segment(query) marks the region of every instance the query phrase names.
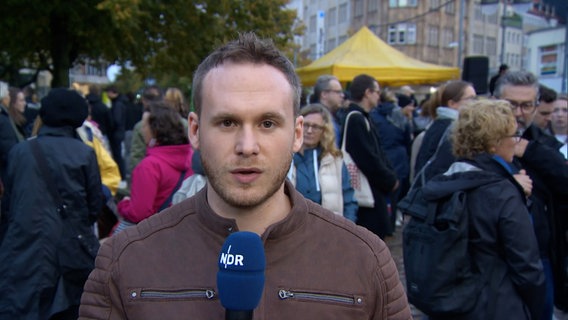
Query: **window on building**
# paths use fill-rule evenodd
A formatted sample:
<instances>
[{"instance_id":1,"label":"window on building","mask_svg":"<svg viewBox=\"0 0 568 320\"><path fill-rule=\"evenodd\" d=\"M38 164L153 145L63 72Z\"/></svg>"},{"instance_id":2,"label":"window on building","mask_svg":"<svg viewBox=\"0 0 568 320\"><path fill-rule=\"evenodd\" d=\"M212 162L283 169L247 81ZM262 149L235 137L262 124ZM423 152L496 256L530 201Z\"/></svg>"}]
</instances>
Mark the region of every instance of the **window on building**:
<instances>
[{"instance_id":1,"label":"window on building","mask_svg":"<svg viewBox=\"0 0 568 320\"><path fill-rule=\"evenodd\" d=\"M496 55L497 53L497 42L495 37L487 37L486 40L486 48L485 46L486 51L486 55Z\"/></svg>"},{"instance_id":2,"label":"window on building","mask_svg":"<svg viewBox=\"0 0 568 320\"><path fill-rule=\"evenodd\" d=\"M388 37L387 42L390 44L396 44L396 36L397 30L396 25L392 25L388 27Z\"/></svg>"},{"instance_id":3,"label":"window on building","mask_svg":"<svg viewBox=\"0 0 568 320\"><path fill-rule=\"evenodd\" d=\"M364 6L363 0L355 0L354 7L354 15L355 17L359 17L363 15L363 4Z\"/></svg>"},{"instance_id":4,"label":"window on building","mask_svg":"<svg viewBox=\"0 0 568 320\"><path fill-rule=\"evenodd\" d=\"M317 30L317 20L316 15L311 15L309 21L309 32L311 33L315 33Z\"/></svg>"},{"instance_id":5,"label":"window on building","mask_svg":"<svg viewBox=\"0 0 568 320\"><path fill-rule=\"evenodd\" d=\"M348 36L346 35L342 35L344 36L340 36L338 40L337 46L338 46L345 42L348 38Z\"/></svg>"},{"instance_id":6,"label":"window on building","mask_svg":"<svg viewBox=\"0 0 568 320\"><path fill-rule=\"evenodd\" d=\"M440 5L440 0L430 0L430 9L437 9Z\"/></svg>"},{"instance_id":7,"label":"window on building","mask_svg":"<svg viewBox=\"0 0 568 320\"><path fill-rule=\"evenodd\" d=\"M455 14L455 1L449 1L445 6L445 12L448 14Z\"/></svg>"},{"instance_id":8,"label":"window on building","mask_svg":"<svg viewBox=\"0 0 568 320\"><path fill-rule=\"evenodd\" d=\"M438 40L439 34L439 27L437 26L429 26L428 29L427 41L427 45L432 46L438 46L439 42L439 38Z\"/></svg>"},{"instance_id":9,"label":"window on building","mask_svg":"<svg viewBox=\"0 0 568 320\"><path fill-rule=\"evenodd\" d=\"M330 39L328 39L325 44L325 52L327 53L334 49L336 46L336 39L334 38Z\"/></svg>"},{"instance_id":10,"label":"window on building","mask_svg":"<svg viewBox=\"0 0 568 320\"><path fill-rule=\"evenodd\" d=\"M481 35L473 35L473 53L476 54L483 54L484 52L483 41L484 43L484 37Z\"/></svg>"},{"instance_id":11,"label":"window on building","mask_svg":"<svg viewBox=\"0 0 568 320\"><path fill-rule=\"evenodd\" d=\"M415 44L416 42L416 25L411 23L410 23L408 24L407 25L407 44Z\"/></svg>"},{"instance_id":12,"label":"window on building","mask_svg":"<svg viewBox=\"0 0 568 320\"><path fill-rule=\"evenodd\" d=\"M475 20L479 21L483 21L484 19L483 13L482 12L481 5L477 4L475 6Z\"/></svg>"},{"instance_id":13,"label":"window on building","mask_svg":"<svg viewBox=\"0 0 568 320\"><path fill-rule=\"evenodd\" d=\"M366 10L370 13L376 12L378 9L378 0L369 0L368 5L368 10Z\"/></svg>"},{"instance_id":14,"label":"window on building","mask_svg":"<svg viewBox=\"0 0 568 320\"><path fill-rule=\"evenodd\" d=\"M418 0L389 0L389 7L393 8L398 7L416 7L418 2ZM370 0L372 1L374 0Z\"/></svg>"},{"instance_id":15,"label":"window on building","mask_svg":"<svg viewBox=\"0 0 568 320\"><path fill-rule=\"evenodd\" d=\"M316 45L317 44L313 44L311 45L310 46L310 59L315 60L317 58Z\"/></svg>"},{"instance_id":16,"label":"window on building","mask_svg":"<svg viewBox=\"0 0 568 320\"><path fill-rule=\"evenodd\" d=\"M346 3L339 5L338 18L338 22L339 24L344 23L347 21L347 3Z\"/></svg>"},{"instance_id":17,"label":"window on building","mask_svg":"<svg viewBox=\"0 0 568 320\"><path fill-rule=\"evenodd\" d=\"M498 22L499 17L496 11L494 14L488 15L488 19L487 22L491 24L497 24Z\"/></svg>"},{"instance_id":18,"label":"window on building","mask_svg":"<svg viewBox=\"0 0 568 320\"><path fill-rule=\"evenodd\" d=\"M336 7L332 7L334 8L329 9L326 17L327 26L330 27L334 27L336 24L336 19L337 11Z\"/></svg>"},{"instance_id":19,"label":"window on building","mask_svg":"<svg viewBox=\"0 0 568 320\"><path fill-rule=\"evenodd\" d=\"M451 28L444 28L443 35L443 45L446 46L450 45L450 43L458 42L456 41L459 39L454 39L454 30Z\"/></svg>"},{"instance_id":20,"label":"window on building","mask_svg":"<svg viewBox=\"0 0 568 320\"><path fill-rule=\"evenodd\" d=\"M558 63L559 61L558 56L559 54L558 45L552 45L539 48L539 71L540 75L556 75L558 70Z\"/></svg>"},{"instance_id":21,"label":"window on building","mask_svg":"<svg viewBox=\"0 0 568 320\"><path fill-rule=\"evenodd\" d=\"M416 44L416 25L412 23L401 23L394 25L390 25L388 29L388 35L387 42L390 44Z\"/></svg>"}]
</instances>

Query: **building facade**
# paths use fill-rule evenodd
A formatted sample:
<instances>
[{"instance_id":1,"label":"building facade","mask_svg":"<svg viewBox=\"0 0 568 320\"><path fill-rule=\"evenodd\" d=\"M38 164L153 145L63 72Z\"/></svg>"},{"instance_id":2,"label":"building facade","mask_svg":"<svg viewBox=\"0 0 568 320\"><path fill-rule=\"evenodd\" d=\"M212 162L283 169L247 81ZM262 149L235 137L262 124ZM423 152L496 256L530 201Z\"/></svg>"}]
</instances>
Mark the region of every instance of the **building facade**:
<instances>
[{"instance_id":1,"label":"building facade","mask_svg":"<svg viewBox=\"0 0 568 320\"><path fill-rule=\"evenodd\" d=\"M532 31L527 34L527 50L526 69L536 75L541 83L559 92L566 91L566 84L562 82L566 80L566 28L564 26Z\"/></svg>"},{"instance_id":2,"label":"building facade","mask_svg":"<svg viewBox=\"0 0 568 320\"><path fill-rule=\"evenodd\" d=\"M308 58L314 61L342 43L362 26L366 26L385 42L407 55L425 62L448 66L462 67L464 57L471 56L487 56L489 60L489 74L494 74L502 63L506 63L513 70L527 69L527 57L526 33L555 25L557 21L554 17L554 8L543 4L543 0L329 0L293 0L298 8L298 15L306 24L306 34L299 41L303 50L309 50Z\"/></svg>"}]
</instances>

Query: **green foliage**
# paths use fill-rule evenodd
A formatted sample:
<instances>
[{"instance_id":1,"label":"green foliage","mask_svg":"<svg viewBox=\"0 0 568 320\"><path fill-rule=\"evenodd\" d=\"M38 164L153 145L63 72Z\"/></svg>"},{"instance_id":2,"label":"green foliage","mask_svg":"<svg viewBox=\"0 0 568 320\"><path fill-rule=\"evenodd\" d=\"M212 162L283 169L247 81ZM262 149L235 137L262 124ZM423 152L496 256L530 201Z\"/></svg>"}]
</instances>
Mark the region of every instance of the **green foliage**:
<instances>
[{"instance_id":1,"label":"green foliage","mask_svg":"<svg viewBox=\"0 0 568 320\"><path fill-rule=\"evenodd\" d=\"M72 64L84 59L102 60L123 65L129 62L141 78L152 78L168 83L187 84L199 62L218 45L230 39L234 39L238 32L253 31L264 37L269 37L292 58L293 54L293 35L304 31L300 28L294 28L295 12L285 8L287 0L244 0L240 1L222 0L172 0L168 1L152 0L87 0L75 1L5 0L2 6L3 16L0 20L0 30L15 30L0 33L0 78L7 78L9 71L27 67L51 71L54 75L52 86L69 85L65 75Z\"/></svg>"}]
</instances>

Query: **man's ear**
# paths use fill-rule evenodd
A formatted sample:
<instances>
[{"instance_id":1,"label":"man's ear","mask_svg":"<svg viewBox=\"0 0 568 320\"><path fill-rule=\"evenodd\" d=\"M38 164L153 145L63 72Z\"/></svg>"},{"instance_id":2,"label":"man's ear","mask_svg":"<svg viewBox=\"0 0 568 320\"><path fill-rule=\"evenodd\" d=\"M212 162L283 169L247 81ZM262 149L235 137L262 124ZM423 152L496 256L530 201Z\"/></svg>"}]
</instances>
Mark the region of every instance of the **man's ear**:
<instances>
[{"instance_id":1,"label":"man's ear","mask_svg":"<svg viewBox=\"0 0 568 320\"><path fill-rule=\"evenodd\" d=\"M293 152L298 152L301 148L303 144L303 123L304 121L303 116L298 116L295 121L294 133Z\"/></svg>"},{"instance_id":2,"label":"man's ear","mask_svg":"<svg viewBox=\"0 0 568 320\"><path fill-rule=\"evenodd\" d=\"M188 137L192 147L195 150L199 150L199 117L195 112L191 112L188 117Z\"/></svg>"}]
</instances>

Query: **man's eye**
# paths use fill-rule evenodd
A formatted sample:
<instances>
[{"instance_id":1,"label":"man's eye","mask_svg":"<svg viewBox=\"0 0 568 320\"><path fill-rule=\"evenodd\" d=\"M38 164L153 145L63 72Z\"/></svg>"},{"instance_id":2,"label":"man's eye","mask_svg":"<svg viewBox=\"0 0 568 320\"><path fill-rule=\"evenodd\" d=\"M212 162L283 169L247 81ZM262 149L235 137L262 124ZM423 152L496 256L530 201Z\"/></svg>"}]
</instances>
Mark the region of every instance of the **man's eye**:
<instances>
[{"instance_id":1,"label":"man's eye","mask_svg":"<svg viewBox=\"0 0 568 320\"><path fill-rule=\"evenodd\" d=\"M270 128L274 127L274 122L266 120L262 122L262 127L265 128Z\"/></svg>"},{"instance_id":2,"label":"man's eye","mask_svg":"<svg viewBox=\"0 0 568 320\"><path fill-rule=\"evenodd\" d=\"M231 127L233 125L233 121L229 120L224 120L221 122L221 126L226 127Z\"/></svg>"}]
</instances>

